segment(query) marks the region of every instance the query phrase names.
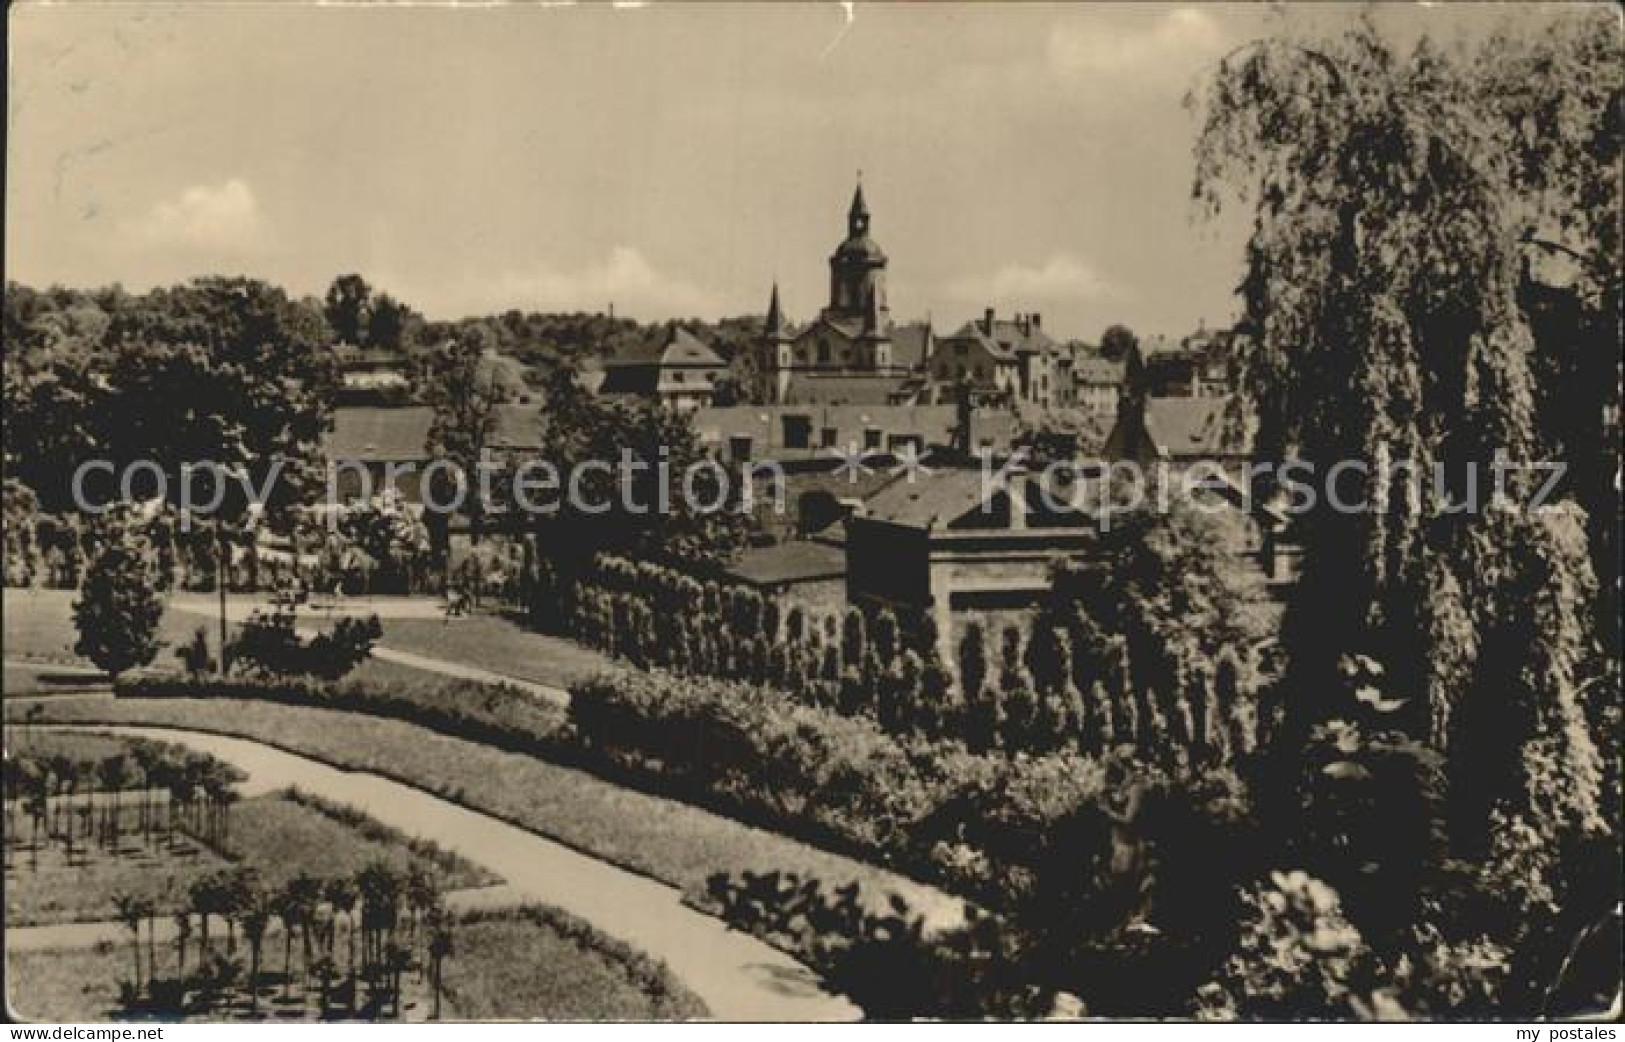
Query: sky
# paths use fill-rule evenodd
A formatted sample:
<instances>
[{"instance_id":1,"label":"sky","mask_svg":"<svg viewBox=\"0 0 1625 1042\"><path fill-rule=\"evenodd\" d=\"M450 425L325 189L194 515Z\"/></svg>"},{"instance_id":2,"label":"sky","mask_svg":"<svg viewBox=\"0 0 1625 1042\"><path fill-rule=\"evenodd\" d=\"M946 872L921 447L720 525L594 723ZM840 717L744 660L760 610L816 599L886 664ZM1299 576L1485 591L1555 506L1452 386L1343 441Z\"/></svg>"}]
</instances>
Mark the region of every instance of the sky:
<instances>
[{"instance_id":1,"label":"sky","mask_svg":"<svg viewBox=\"0 0 1625 1042\"><path fill-rule=\"evenodd\" d=\"M791 318L810 319L826 301L828 257L845 233L845 213L859 172L889 268L892 315L954 327L992 305L1002 312L1040 312L1052 333L1094 340L1109 322L1172 335L1234 319L1246 213L1201 219L1191 201L1192 149L1200 117L1182 102L1227 51L1267 30L1268 13L1254 6L1133 4L681 4L469 6L84 3L11 7L6 275L32 285L121 283L134 291L207 273L253 274L300 294L320 294L336 274L355 271L435 319L510 309L615 311L645 320L763 312L775 278ZM1351 6L1318 15L1353 17Z\"/></svg>"}]
</instances>

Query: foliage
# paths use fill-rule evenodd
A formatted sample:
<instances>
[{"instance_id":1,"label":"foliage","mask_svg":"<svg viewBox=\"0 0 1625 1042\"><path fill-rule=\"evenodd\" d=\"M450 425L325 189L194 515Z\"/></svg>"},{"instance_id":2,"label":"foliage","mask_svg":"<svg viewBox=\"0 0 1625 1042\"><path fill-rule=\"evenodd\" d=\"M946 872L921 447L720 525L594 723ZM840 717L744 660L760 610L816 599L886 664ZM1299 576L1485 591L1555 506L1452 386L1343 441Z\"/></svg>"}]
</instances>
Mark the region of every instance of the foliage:
<instances>
[{"instance_id":1,"label":"foliage","mask_svg":"<svg viewBox=\"0 0 1625 1042\"><path fill-rule=\"evenodd\" d=\"M263 282L213 276L133 297L118 290L37 292L9 283L6 294L6 452L8 472L33 488L48 511L73 507L69 482L79 462L104 458L120 469L136 460L153 462L167 476L172 496L178 490L182 465L206 461L240 469L259 490L274 466L281 467L269 504L274 513L319 488L318 441L328 416L336 374L321 347L328 337L319 313ZM226 508L240 512L244 496L232 481ZM206 501L212 492L200 478L198 496Z\"/></svg>"},{"instance_id":2,"label":"foliage","mask_svg":"<svg viewBox=\"0 0 1625 1042\"><path fill-rule=\"evenodd\" d=\"M819 972L828 984L857 1003L869 1019L1027 1017L1049 1012L1052 996L1030 982L1008 932L996 918L972 910L969 923L940 935L926 936L923 919L912 913L906 901L893 894L878 911L856 883L830 891L818 880L780 872L757 873L747 871L736 875L718 873L708 881L707 900L728 923L790 950Z\"/></svg>"},{"instance_id":3,"label":"foliage","mask_svg":"<svg viewBox=\"0 0 1625 1042\"><path fill-rule=\"evenodd\" d=\"M73 612L79 638L74 650L117 678L122 672L151 663L158 650L157 630L164 608L146 546L130 538L122 538L108 546L91 564Z\"/></svg>"},{"instance_id":4,"label":"foliage","mask_svg":"<svg viewBox=\"0 0 1625 1042\"><path fill-rule=\"evenodd\" d=\"M1225 59L1207 96L1206 121L1197 149L1196 194L1215 209L1235 188L1257 212L1243 292L1253 333L1236 363L1243 388L1259 409L1259 450L1266 459L1299 458L1324 471L1340 461L1361 461L1374 469L1350 486L1374 505L1368 512L1340 512L1323 502L1298 517L1304 565L1285 623L1295 689L1325 686L1341 654L1361 651L1387 664L1402 687L1425 695L1425 709L1410 726L1442 749L1471 739L1457 735L1451 716L1480 682L1510 688L1518 699L1537 674L1493 669L1483 656L1508 613L1501 577L1530 557L1555 586L1584 587L1584 559L1560 550L1562 537L1540 522L1508 523L1506 503L1451 509L1469 491L1465 475L1476 466L1484 482L1497 460L1512 467L1507 493L1521 505L1533 491L1531 467L1553 444L1529 318L1519 303L1529 235L1550 224L1573 236L1574 250L1601 271L1619 271L1616 181L1620 79L1617 35L1598 25L1603 16L1579 13L1552 21L1528 40L1494 37L1474 53L1450 53L1425 37L1403 54L1369 17L1334 40L1263 40ZM1583 611L1521 641L1537 656L1583 641ZM1445 474L1412 490L1385 475L1390 462ZM1591 757L1580 734L1553 733L1562 759ZM1575 461L1587 473L1607 461L1604 443L1593 441ZM1596 173L1602 199L1568 179L1578 170ZM1617 357L1612 379L1592 382L1617 401ZM1583 411L1600 418L1608 402L1596 398ZM1527 75L1515 83L1503 78L1509 66Z\"/></svg>"},{"instance_id":5,"label":"foliage","mask_svg":"<svg viewBox=\"0 0 1625 1042\"><path fill-rule=\"evenodd\" d=\"M321 584L337 583L350 592L387 592L402 593L419 588L430 559L430 532L421 518L405 503L391 494L364 501L354 501L340 506L322 538L318 562Z\"/></svg>"},{"instance_id":6,"label":"foliage","mask_svg":"<svg viewBox=\"0 0 1625 1042\"><path fill-rule=\"evenodd\" d=\"M32 586L42 566L35 533L39 506L38 499L32 489L15 478L6 477L0 492L4 520L0 527L0 536L3 540L3 570L4 586Z\"/></svg>"},{"instance_id":7,"label":"foliage","mask_svg":"<svg viewBox=\"0 0 1625 1042\"><path fill-rule=\"evenodd\" d=\"M670 561L705 569L724 563L742 546L749 518L740 508L743 483L709 460L688 417L650 401L619 403L590 396L566 373L555 374L547 390L551 407L543 419L540 455L572 479L571 495L560 496L556 512L537 514L537 548L562 576L571 576L601 553L622 554L655 561ZM689 487L669 496L669 509L653 510L648 506L659 501L661 474L679 476ZM623 486L622 460L628 458L642 466L628 467Z\"/></svg>"},{"instance_id":8,"label":"foliage","mask_svg":"<svg viewBox=\"0 0 1625 1042\"><path fill-rule=\"evenodd\" d=\"M510 687L462 679L376 685L354 678L333 685L308 676L257 676L197 679L188 677L156 675L120 683L115 690L121 698L185 698L250 699L351 711L400 719L475 742L532 754L554 752L558 745L555 734L564 720L563 710Z\"/></svg>"},{"instance_id":9,"label":"foliage","mask_svg":"<svg viewBox=\"0 0 1625 1042\"><path fill-rule=\"evenodd\" d=\"M1082 685L1111 674L1126 659L1122 681L1132 689L1169 691L1178 686L1183 673L1203 667L1227 647L1247 656L1270 632L1266 598L1255 570L1235 552L1241 542L1240 521L1228 512L1216 513L1179 498L1165 510L1143 510L1113 519L1111 527L1100 535L1097 557L1086 563L1063 562L1056 566L1049 596L1039 611L1037 627L1061 627L1069 633L1076 657L1077 681Z\"/></svg>"},{"instance_id":10,"label":"foliage","mask_svg":"<svg viewBox=\"0 0 1625 1042\"><path fill-rule=\"evenodd\" d=\"M463 476L462 501L478 532L479 521L494 505L484 501L485 488L477 473L496 428L496 407L507 399L508 388L498 382L496 374L484 363L486 351L484 338L474 337L444 342L421 355L416 381L424 401L433 408L433 418L425 448L431 459L444 459L456 465ZM448 479L431 491L436 503L454 502L455 490Z\"/></svg>"},{"instance_id":11,"label":"foliage","mask_svg":"<svg viewBox=\"0 0 1625 1042\"><path fill-rule=\"evenodd\" d=\"M1238 952L1225 965L1221 982L1202 990L1205 1015L1218 1020L1238 1015L1249 1018L1346 1018L1352 1013L1351 1000L1368 991L1373 965L1360 933L1344 917L1337 891L1303 871L1271 872L1268 883L1258 883L1242 896L1249 913L1243 923Z\"/></svg>"},{"instance_id":12,"label":"foliage","mask_svg":"<svg viewBox=\"0 0 1625 1042\"><path fill-rule=\"evenodd\" d=\"M376 614L363 619L350 617L338 618L329 631L316 634L307 640L296 634L294 614L288 610L274 610L270 612L255 611L240 627L237 635L228 646L227 660L238 670L263 677L309 676L328 682L339 680L371 656L373 646L382 636L382 628Z\"/></svg>"},{"instance_id":13,"label":"foliage","mask_svg":"<svg viewBox=\"0 0 1625 1042\"><path fill-rule=\"evenodd\" d=\"M1430 907L1440 929L1471 919L1494 927L1484 944L1511 950L1519 992L1501 998L1525 1009L1531 980L1550 979L1571 936L1618 904L1618 884L1596 885L1591 850L1607 830L1617 768L1603 728L1618 708L1604 678L1617 677L1618 357L1621 53L1612 17L1579 9L1449 50L1424 37L1402 49L1372 15L1330 40L1280 36L1243 47L1224 60L1205 98L1205 124L1197 149L1196 195L1214 209L1237 195L1256 217L1243 288L1249 335L1238 342L1235 377L1258 411L1261 458L1305 460L1319 474L1348 461L1368 468L1339 491L1370 509L1343 512L1321 501L1295 517L1303 564L1284 619L1285 766L1307 742L1316 778L1304 817L1347 865L1375 865L1372 879L1340 878L1350 914L1380 952L1406 947L1398 932L1413 909ZM1384 682L1361 699L1367 718L1351 714L1341 670L1351 656L1378 665ZM1567 465L1549 506L1532 506L1550 459ZM1442 819L1459 871L1440 855L1433 819ZM1453 896L1427 906L1428 889Z\"/></svg>"},{"instance_id":14,"label":"foliage","mask_svg":"<svg viewBox=\"0 0 1625 1042\"><path fill-rule=\"evenodd\" d=\"M1127 327L1120 324L1112 324L1105 329L1100 340L1100 352L1103 357L1115 361L1121 361L1138 343L1138 337Z\"/></svg>"},{"instance_id":15,"label":"foliage","mask_svg":"<svg viewBox=\"0 0 1625 1042\"><path fill-rule=\"evenodd\" d=\"M371 307L372 288L361 275L353 273L336 277L330 285L324 300L323 315L338 342L358 346L363 345Z\"/></svg>"},{"instance_id":16,"label":"foliage","mask_svg":"<svg viewBox=\"0 0 1625 1042\"><path fill-rule=\"evenodd\" d=\"M571 731L588 755L618 769L657 774L662 790L721 805L746 818L789 824L801 832L820 835L842 847L897 849L934 799L933 782L924 766L872 722L796 703L780 693L745 684L625 670L600 676L573 689L570 713Z\"/></svg>"}]
</instances>

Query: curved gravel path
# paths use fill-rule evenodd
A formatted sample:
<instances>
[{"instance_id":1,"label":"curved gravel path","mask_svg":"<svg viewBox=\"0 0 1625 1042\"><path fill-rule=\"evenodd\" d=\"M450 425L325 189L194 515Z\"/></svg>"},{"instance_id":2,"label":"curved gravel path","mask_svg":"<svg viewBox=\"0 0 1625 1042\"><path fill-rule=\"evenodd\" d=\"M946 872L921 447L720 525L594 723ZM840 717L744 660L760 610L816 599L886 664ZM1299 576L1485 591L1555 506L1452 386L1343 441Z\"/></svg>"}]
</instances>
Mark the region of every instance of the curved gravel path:
<instances>
[{"instance_id":1,"label":"curved gravel path","mask_svg":"<svg viewBox=\"0 0 1625 1042\"><path fill-rule=\"evenodd\" d=\"M554 905L662 961L705 1002L714 1018L733 1021L842 1021L860 1018L861 1012L846 999L824 992L812 971L776 949L682 903L679 890L604 862L499 820L373 774L341 770L252 741L177 729L120 725L50 725L61 729L144 737L186 745L239 767L247 776L240 790L247 796L297 785L324 798L356 807L382 823L432 841L502 876L511 895Z\"/></svg>"}]
</instances>

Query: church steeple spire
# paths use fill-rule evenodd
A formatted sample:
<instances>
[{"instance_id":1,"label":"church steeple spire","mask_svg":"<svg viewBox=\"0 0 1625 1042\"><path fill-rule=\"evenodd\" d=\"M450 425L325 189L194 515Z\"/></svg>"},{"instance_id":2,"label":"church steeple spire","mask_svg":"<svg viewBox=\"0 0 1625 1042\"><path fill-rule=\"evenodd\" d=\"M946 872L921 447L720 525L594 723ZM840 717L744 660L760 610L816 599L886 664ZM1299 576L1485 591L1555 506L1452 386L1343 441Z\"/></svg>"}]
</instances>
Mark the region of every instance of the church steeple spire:
<instances>
[{"instance_id":1,"label":"church steeple spire","mask_svg":"<svg viewBox=\"0 0 1625 1042\"><path fill-rule=\"evenodd\" d=\"M775 280L772 287L770 302L766 318L765 331L766 335L771 338L777 338L784 337L787 332L780 302L779 287Z\"/></svg>"},{"instance_id":2,"label":"church steeple spire","mask_svg":"<svg viewBox=\"0 0 1625 1042\"><path fill-rule=\"evenodd\" d=\"M870 214L864 197L860 170L854 195L849 210L848 218L849 222L849 233L854 236L867 234L870 221Z\"/></svg>"}]
</instances>

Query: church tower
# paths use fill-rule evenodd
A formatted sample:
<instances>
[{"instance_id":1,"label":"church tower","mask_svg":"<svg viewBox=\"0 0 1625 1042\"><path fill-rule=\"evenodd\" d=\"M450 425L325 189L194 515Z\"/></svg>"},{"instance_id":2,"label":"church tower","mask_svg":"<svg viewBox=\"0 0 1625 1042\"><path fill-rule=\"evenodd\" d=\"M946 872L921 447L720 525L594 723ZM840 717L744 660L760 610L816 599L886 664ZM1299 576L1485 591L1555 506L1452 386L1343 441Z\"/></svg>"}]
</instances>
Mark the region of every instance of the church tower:
<instances>
[{"instance_id":1,"label":"church tower","mask_svg":"<svg viewBox=\"0 0 1625 1042\"><path fill-rule=\"evenodd\" d=\"M792 338L781 308L778 284L774 281L759 356L759 398L765 404L775 404L783 401L787 391L793 365Z\"/></svg>"},{"instance_id":2,"label":"church tower","mask_svg":"<svg viewBox=\"0 0 1625 1042\"><path fill-rule=\"evenodd\" d=\"M874 370L890 369L891 363L891 345L888 332L883 326L876 293L871 289L865 302L863 326L859 339L860 355L866 368Z\"/></svg>"},{"instance_id":3,"label":"church tower","mask_svg":"<svg viewBox=\"0 0 1625 1042\"><path fill-rule=\"evenodd\" d=\"M884 329L889 329L890 323L886 291L886 275L887 257L870 235L870 216L860 180L848 211L848 235L830 259L831 284L830 301L826 312L831 319L862 322L872 294Z\"/></svg>"}]
</instances>

